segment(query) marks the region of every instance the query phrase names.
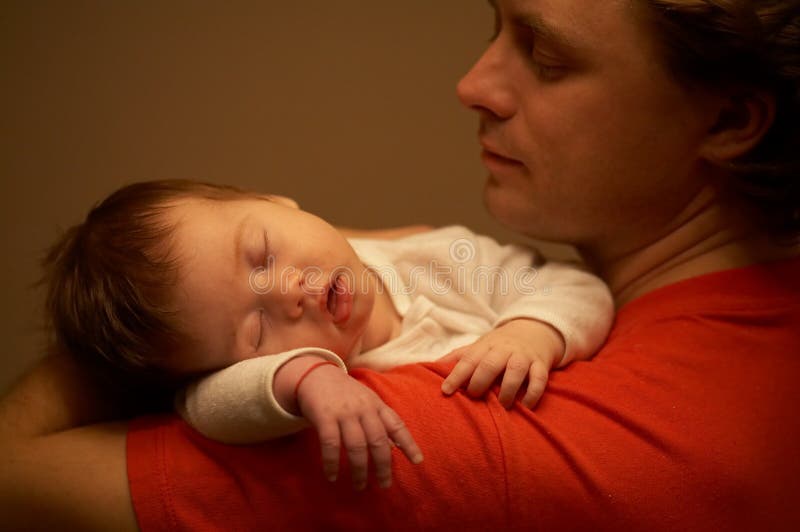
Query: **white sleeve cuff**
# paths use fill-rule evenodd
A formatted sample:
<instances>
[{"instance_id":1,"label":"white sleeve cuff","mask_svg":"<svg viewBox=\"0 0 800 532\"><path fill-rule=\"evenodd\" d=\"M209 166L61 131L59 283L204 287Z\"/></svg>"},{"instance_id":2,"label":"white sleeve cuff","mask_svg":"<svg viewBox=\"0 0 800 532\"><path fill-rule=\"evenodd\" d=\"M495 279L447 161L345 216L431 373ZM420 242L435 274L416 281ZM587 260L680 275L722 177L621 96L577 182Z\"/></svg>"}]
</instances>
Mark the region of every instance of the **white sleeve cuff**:
<instances>
[{"instance_id":1,"label":"white sleeve cuff","mask_svg":"<svg viewBox=\"0 0 800 532\"><path fill-rule=\"evenodd\" d=\"M300 356L315 355L335 363L347 373L346 365L335 353L321 348L309 347L245 360L216 372L190 384L176 395L175 407L184 420L205 436L220 442L244 444L268 440L296 432L308 426L308 422L304 418L292 415L280 406L273 392L274 377L278 369L290 360Z\"/></svg>"}]
</instances>

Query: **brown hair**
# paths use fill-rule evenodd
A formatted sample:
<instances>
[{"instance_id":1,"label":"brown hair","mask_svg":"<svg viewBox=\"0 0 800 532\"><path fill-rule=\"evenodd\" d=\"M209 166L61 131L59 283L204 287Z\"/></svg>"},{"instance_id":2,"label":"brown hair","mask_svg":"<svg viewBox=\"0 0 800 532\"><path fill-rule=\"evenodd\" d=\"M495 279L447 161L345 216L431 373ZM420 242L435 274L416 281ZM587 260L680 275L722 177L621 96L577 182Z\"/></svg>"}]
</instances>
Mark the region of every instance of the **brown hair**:
<instances>
[{"instance_id":1,"label":"brown hair","mask_svg":"<svg viewBox=\"0 0 800 532\"><path fill-rule=\"evenodd\" d=\"M178 200L192 198L227 200L254 197L251 193L229 186L181 180L167 180L135 183L121 188L90 210L84 222L67 230L46 253L43 263L46 288L45 317L55 335L54 341L91 368L112 379L151 387L170 388L180 380L163 369L165 359L187 341L178 328L170 301L172 288L178 278L179 267L170 246L175 225L168 222L165 213Z\"/></svg>"},{"instance_id":2,"label":"brown hair","mask_svg":"<svg viewBox=\"0 0 800 532\"><path fill-rule=\"evenodd\" d=\"M793 243L800 239L800 79L800 0L645 0L648 16L656 31L656 38L665 55L667 65L680 82L711 87L739 86L752 89L767 90L774 94L777 104L775 121L760 143L748 154L729 163L726 168L732 177L732 188L740 193L755 208L764 226L776 237Z\"/></svg>"}]
</instances>

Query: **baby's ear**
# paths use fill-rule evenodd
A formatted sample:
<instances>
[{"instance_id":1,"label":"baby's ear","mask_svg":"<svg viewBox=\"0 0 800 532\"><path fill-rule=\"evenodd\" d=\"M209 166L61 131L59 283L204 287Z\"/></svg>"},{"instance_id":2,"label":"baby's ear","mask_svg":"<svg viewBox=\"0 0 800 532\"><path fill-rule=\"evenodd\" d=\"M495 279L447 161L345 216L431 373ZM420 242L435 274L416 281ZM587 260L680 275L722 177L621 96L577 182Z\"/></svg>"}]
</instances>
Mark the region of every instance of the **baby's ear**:
<instances>
[{"instance_id":1,"label":"baby's ear","mask_svg":"<svg viewBox=\"0 0 800 532\"><path fill-rule=\"evenodd\" d=\"M282 205L295 209L299 209L299 204L293 199L285 196L277 195L268 195L269 200Z\"/></svg>"}]
</instances>

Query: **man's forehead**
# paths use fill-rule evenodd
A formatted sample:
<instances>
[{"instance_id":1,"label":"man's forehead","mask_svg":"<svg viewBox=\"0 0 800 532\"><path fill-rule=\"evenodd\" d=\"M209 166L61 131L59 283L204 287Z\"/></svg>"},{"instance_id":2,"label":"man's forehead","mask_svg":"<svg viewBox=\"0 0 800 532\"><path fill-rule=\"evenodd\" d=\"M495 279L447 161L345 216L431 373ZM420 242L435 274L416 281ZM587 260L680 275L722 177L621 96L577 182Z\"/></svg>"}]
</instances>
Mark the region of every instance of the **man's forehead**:
<instances>
[{"instance_id":1,"label":"man's forehead","mask_svg":"<svg viewBox=\"0 0 800 532\"><path fill-rule=\"evenodd\" d=\"M622 54L634 53L635 49L641 49L649 38L638 14L637 2L629 0L604 0L600 3L596 0L489 0L489 2L505 20L530 28L534 35L544 43L556 45L559 49L570 52L577 58L590 58L595 57L618 58Z\"/></svg>"},{"instance_id":2,"label":"man's forehead","mask_svg":"<svg viewBox=\"0 0 800 532\"><path fill-rule=\"evenodd\" d=\"M598 39L603 37L610 24L618 25L631 2L619 0L604 0L600 3L596 0L488 0L492 7L512 19L527 23L542 35L560 39L574 46L587 45Z\"/></svg>"}]
</instances>

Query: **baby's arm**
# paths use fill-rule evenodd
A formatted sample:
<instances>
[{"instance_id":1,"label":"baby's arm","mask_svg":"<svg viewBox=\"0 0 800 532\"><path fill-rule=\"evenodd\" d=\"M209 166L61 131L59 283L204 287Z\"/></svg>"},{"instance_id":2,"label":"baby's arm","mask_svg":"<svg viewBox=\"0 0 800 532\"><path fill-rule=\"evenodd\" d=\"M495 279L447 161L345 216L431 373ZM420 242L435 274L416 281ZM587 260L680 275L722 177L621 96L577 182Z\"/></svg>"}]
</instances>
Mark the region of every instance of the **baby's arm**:
<instances>
[{"instance_id":1,"label":"baby's arm","mask_svg":"<svg viewBox=\"0 0 800 532\"><path fill-rule=\"evenodd\" d=\"M179 414L196 430L210 439L231 444L248 444L277 438L309 427L308 421L302 417L293 415L281 406L273 391L276 374L283 365L296 358L306 355L313 355L332 362L339 366L342 373L346 372L345 363L337 356L328 350L316 348L302 348L278 354L248 359L208 375L190 384L176 395L175 406Z\"/></svg>"},{"instance_id":2,"label":"baby's arm","mask_svg":"<svg viewBox=\"0 0 800 532\"><path fill-rule=\"evenodd\" d=\"M535 406L545 389L550 369L567 365L574 359L589 359L603 343L613 319L613 301L607 288L598 278L571 265L556 263L545 263L535 268L534 290L519 290L506 295L496 295L491 299L499 314L494 329L472 344L457 349L445 356L445 360L456 359L458 363L442 385L443 393L450 394L469 380L467 391L474 396L483 395L502 372L503 376L499 397L500 402L508 408L512 405L518 391L527 378L528 384L522 404L528 407Z\"/></svg>"},{"instance_id":3,"label":"baby's arm","mask_svg":"<svg viewBox=\"0 0 800 532\"><path fill-rule=\"evenodd\" d=\"M287 435L312 425L317 429L320 438L325 474L334 481L338 473L340 441L344 442L351 465L352 481L357 488L365 487L367 478L368 448L375 465L376 476L381 486L391 485L391 441L415 464L422 460L421 452L400 418L370 389L348 376L343 362L333 352L318 348L301 348L289 352L249 359L209 375L190 385L176 397L176 409L190 425L209 438L228 443L254 443Z\"/></svg>"},{"instance_id":4,"label":"baby's arm","mask_svg":"<svg viewBox=\"0 0 800 532\"><path fill-rule=\"evenodd\" d=\"M495 328L514 319L525 318L536 320L549 325L562 336L565 344L563 354L554 367L562 368L575 360L588 360L603 344L611 327L615 312L613 298L608 288L601 279L573 264L552 261L535 264L533 268L535 275L531 282L519 282L519 290L511 290L506 294L499 293L494 296L492 304L499 312L494 324Z\"/></svg>"},{"instance_id":5,"label":"baby's arm","mask_svg":"<svg viewBox=\"0 0 800 532\"><path fill-rule=\"evenodd\" d=\"M380 399L374 391L343 373L329 362L313 357L300 357L287 363L275 377L275 394L282 407L289 411L302 414L317 430L320 442L324 471L330 482L337 479L340 456L340 442L343 442L351 467L351 479L356 490L366 487L369 456L372 457L379 486L388 488L391 484L391 450L393 441L412 463L418 464L423 460L421 451L398 415Z\"/></svg>"}]
</instances>

